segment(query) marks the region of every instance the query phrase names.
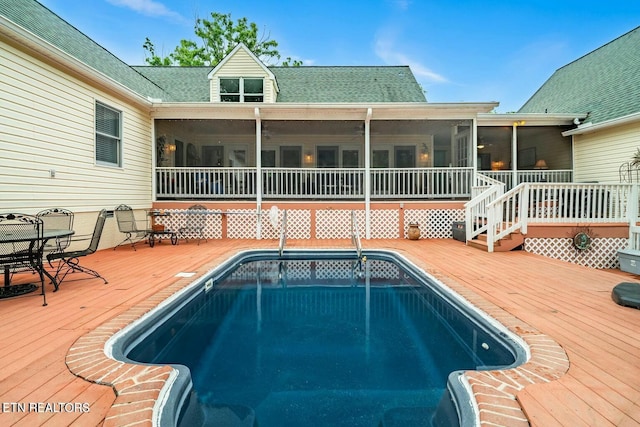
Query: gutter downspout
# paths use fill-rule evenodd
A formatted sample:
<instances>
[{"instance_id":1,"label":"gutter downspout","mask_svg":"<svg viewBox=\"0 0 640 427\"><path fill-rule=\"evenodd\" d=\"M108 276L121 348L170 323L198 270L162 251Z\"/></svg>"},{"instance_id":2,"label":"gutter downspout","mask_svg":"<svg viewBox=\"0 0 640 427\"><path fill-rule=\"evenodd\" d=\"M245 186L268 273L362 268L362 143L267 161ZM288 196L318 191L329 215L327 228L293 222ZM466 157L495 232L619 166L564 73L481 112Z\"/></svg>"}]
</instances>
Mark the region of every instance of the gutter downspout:
<instances>
[{"instance_id":1,"label":"gutter downspout","mask_svg":"<svg viewBox=\"0 0 640 427\"><path fill-rule=\"evenodd\" d=\"M157 145L155 125L155 119L151 118L151 152L152 174L151 180L152 182L152 195L151 199L152 203L157 202Z\"/></svg>"},{"instance_id":2,"label":"gutter downspout","mask_svg":"<svg viewBox=\"0 0 640 427\"><path fill-rule=\"evenodd\" d=\"M472 120L472 125L471 129L472 133L472 153L474 153L471 158L473 169L472 181L471 186L475 186L479 183L477 179L479 166L478 163L478 158L479 150L478 152L477 133L477 119L475 116Z\"/></svg>"},{"instance_id":3,"label":"gutter downspout","mask_svg":"<svg viewBox=\"0 0 640 427\"><path fill-rule=\"evenodd\" d=\"M256 181L256 238L261 240L261 230L262 218L261 214L262 210L262 192L261 147L261 123L260 110L257 106L254 111L256 123Z\"/></svg>"},{"instance_id":4,"label":"gutter downspout","mask_svg":"<svg viewBox=\"0 0 640 427\"><path fill-rule=\"evenodd\" d=\"M372 108L368 108L365 119L365 159L365 173L364 180L365 202L365 234L367 240L371 238L370 220L371 221L370 215L371 199L371 171L370 164L371 160L370 139L370 122L372 114Z\"/></svg>"}]
</instances>

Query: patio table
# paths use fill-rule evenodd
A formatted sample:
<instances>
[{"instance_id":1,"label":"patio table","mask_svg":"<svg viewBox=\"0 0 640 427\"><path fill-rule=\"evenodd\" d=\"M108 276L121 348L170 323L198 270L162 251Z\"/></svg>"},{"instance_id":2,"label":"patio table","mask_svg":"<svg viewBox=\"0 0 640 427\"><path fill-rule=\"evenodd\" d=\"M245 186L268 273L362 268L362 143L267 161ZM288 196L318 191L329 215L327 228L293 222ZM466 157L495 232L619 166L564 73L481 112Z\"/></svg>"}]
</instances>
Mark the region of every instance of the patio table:
<instances>
[{"instance_id":1,"label":"patio table","mask_svg":"<svg viewBox=\"0 0 640 427\"><path fill-rule=\"evenodd\" d=\"M58 285L56 279L43 267L43 254L42 249L48 240L55 238L66 237L74 234L74 230L62 229L49 229L43 231L42 238L42 247L38 248L34 248L35 243L39 238L35 232L28 234L22 233L19 237L9 232L4 231L0 231L0 244L8 244L20 242L31 241L30 250L36 249L37 253L32 258L33 261L31 267L35 268L38 273L42 272L45 275L50 279L54 286L54 291L58 289ZM38 287L32 284L18 287L12 292L10 281L10 266L6 265L4 269L4 289L0 294L0 298L5 298L19 295L34 291Z\"/></svg>"}]
</instances>

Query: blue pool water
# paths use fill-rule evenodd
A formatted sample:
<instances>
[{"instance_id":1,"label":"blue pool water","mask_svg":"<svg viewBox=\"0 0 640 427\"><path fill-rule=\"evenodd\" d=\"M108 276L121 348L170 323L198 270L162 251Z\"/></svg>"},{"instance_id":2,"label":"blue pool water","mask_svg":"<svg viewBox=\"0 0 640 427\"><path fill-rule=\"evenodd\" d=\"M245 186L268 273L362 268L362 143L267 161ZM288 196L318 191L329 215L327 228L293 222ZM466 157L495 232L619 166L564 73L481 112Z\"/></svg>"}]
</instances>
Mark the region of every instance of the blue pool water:
<instances>
[{"instance_id":1,"label":"blue pool water","mask_svg":"<svg viewBox=\"0 0 640 427\"><path fill-rule=\"evenodd\" d=\"M443 403L451 400L447 387L448 374L461 370L513 366L521 357L505 334L494 331L444 295L435 282L386 256L371 254L365 262L345 256L275 260L261 256L239 262L199 288L166 318L135 338L123 351L127 359L145 363L184 365L189 369L193 383L190 402L197 415L187 415L181 425L234 426L393 426L452 425L457 423Z\"/></svg>"}]
</instances>

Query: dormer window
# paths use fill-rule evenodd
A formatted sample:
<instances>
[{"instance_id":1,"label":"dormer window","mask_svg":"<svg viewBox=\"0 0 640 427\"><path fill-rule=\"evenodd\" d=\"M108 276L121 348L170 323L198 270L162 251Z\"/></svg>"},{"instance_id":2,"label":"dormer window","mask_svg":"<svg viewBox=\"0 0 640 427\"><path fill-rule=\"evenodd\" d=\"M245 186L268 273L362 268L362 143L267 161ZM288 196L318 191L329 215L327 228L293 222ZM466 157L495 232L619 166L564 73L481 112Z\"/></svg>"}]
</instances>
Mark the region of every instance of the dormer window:
<instances>
[{"instance_id":1,"label":"dormer window","mask_svg":"<svg viewBox=\"0 0 640 427\"><path fill-rule=\"evenodd\" d=\"M264 102L264 83L262 78L220 78L220 102Z\"/></svg>"}]
</instances>

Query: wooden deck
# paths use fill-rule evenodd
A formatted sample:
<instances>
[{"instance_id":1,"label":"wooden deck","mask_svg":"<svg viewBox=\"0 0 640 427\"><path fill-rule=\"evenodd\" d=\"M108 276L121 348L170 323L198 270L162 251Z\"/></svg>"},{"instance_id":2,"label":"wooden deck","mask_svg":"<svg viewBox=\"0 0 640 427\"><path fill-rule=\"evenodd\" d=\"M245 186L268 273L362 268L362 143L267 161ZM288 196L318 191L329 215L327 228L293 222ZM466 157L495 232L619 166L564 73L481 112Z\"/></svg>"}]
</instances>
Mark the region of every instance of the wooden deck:
<instances>
[{"instance_id":1,"label":"wooden deck","mask_svg":"<svg viewBox=\"0 0 640 427\"><path fill-rule=\"evenodd\" d=\"M611 300L611 288L621 281L636 281L638 277L616 271L598 271L522 252L486 253L449 239L412 241L404 240L363 241L364 248L387 249L399 252L522 335L530 334L525 341L531 344L542 335L559 344L569 358L566 365L557 353L547 358L559 360L555 370L563 375L521 370L518 375L529 376L530 386L510 377L516 370L509 371L496 389L511 393L522 408L503 406L514 415L503 416L496 425L573 426L640 426L640 310L620 307ZM101 272L110 281L105 286L100 279L65 281L57 293L47 292L48 306L43 308L41 296L36 293L10 300L0 300L0 426L134 425L151 425L147 408L157 394L147 392L129 379L129 394L122 393L122 388L91 383L73 374L83 370L76 355L84 343L97 337L102 341L107 329L118 328L137 317L190 280L175 277L178 272L205 272L239 250L277 247L277 241L211 240L198 246L192 242L173 246L163 243L153 248L141 244L135 252L128 247L101 251L82 260L84 264ZM497 379L470 375L484 422L490 423L497 412L485 402L502 398L483 392L485 385ZM349 247L350 241L289 241L286 247ZM88 370L98 371L102 367L85 361ZM533 359L545 352L534 344ZM124 380L119 377L103 382L113 383ZM126 417L117 417L127 407Z\"/></svg>"}]
</instances>

